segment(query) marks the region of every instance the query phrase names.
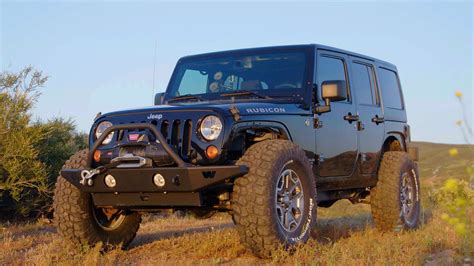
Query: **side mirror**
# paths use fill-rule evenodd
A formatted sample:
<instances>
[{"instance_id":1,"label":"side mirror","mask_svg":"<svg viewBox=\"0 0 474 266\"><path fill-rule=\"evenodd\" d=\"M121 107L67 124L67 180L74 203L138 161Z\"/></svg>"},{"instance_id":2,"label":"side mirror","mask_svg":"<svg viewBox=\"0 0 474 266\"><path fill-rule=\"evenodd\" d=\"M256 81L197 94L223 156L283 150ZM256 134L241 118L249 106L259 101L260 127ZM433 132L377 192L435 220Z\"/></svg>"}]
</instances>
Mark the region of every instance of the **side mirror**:
<instances>
[{"instance_id":1,"label":"side mirror","mask_svg":"<svg viewBox=\"0 0 474 266\"><path fill-rule=\"evenodd\" d=\"M342 80L331 80L322 82L321 87L321 95L324 101L325 101L325 105L316 107L316 113L325 113L331 111L330 103L337 101L343 101L347 99L347 94L346 81Z\"/></svg>"},{"instance_id":2,"label":"side mirror","mask_svg":"<svg viewBox=\"0 0 474 266\"><path fill-rule=\"evenodd\" d=\"M155 95L154 104L157 105L162 105L164 101L165 92L160 92L162 93L158 93Z\"/></svg>"}]
</instances>

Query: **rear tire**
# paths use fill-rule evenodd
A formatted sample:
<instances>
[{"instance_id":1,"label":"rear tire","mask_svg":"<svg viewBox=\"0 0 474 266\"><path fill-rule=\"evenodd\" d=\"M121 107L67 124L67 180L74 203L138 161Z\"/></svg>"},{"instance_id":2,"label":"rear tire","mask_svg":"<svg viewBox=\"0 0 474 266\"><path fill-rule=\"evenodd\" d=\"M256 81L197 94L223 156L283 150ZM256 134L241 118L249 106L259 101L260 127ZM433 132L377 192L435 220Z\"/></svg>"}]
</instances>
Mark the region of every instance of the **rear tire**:
<instances>
[{"instance_id":1,"label":"rear tire","mask_svg":"<svg viewBox=\"0 0 474 266\"><path fill-rule=\"evenodd\" d=\"M255 254L261 257L269 257L277 247L282 246L287 248L297 244L306 242L316 221L316 185L311 165L303 150L291 142L284 140L271 140L257 143L250 147L245 154L236 164L241 165L248 165L249 173L237 179L235 183L232 198L233 214L241 242Z\"/></svg>"},{"instance_id":2,"label":"rear tire","mask_svg":"<svg viewBox=\"0 0 474 266\"><path fill-rule=\"evenodd\" d=\"M380 168L378 174L378 181L376 187L371 190L371 207L373 219L377 229L381 231L397 231L413 229L419 227L421 209L419 179L417 164L411 160L406 152L392 151L384 153Z\"/></svg>"},{"instance_id":3,"label":"rear tire","mask_svg":"<svg viewBox=\"0 0 474 266\"><path fill-rule=\"evenodd\" d=\"M126 247L134 238L141 222L141 215L135 212L129 212L120 210L95 208L92 198L90 194L82 192L60 175L56 183L53 206L54 208L54 220L60 234L71 243L77 246L88 245L92 246L101 241L107 247L111 246L116 247ZM85 169L87 165L88 150L82 150L75 154L64 164L63 169Z\"/></svg>"}]
</instances>

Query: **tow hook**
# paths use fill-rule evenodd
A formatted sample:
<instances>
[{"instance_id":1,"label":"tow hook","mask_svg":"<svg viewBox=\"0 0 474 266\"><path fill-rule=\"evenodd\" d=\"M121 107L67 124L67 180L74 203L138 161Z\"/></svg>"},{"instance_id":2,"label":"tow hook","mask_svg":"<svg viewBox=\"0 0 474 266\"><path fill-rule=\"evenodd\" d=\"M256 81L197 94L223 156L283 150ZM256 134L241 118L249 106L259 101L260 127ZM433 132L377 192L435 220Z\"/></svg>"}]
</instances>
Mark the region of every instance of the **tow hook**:
<instances>
[{"instance_id":1,"label":"tow hook","mask_svg":"<svg viewBox=\"0 0 474 266\"><path fill-rule=\"evenodd\" d=\"M119 157L113 159L110 163L96 168L91 170L87 170L85 169L81 171L81 179L80 184L86 186L93 186L94 182L92 178L96 175L106 172L108 168L109 169L113 167L121 168L122 167L141 167L147 164L147 159L143 158L139 156L135 156L132 154L126 154L126 155ZM138 161L137 163L127 164L121 165L125 162L129 162Z\"/></svg>"},{"instance_id":2,"label":"tow hook","mask_svg":"<svg viewBox=\"0 0 474 266\"><path fill-rule=\"evenodd\" d=\"M89 186L93 186L94 183L92 178L96 175L97 175L104 171L107 168L101 167L96 168L91 170L82 170L81 173L81 180L79 183L85 186L85 185Z\"/></svg>"}]
</instances>

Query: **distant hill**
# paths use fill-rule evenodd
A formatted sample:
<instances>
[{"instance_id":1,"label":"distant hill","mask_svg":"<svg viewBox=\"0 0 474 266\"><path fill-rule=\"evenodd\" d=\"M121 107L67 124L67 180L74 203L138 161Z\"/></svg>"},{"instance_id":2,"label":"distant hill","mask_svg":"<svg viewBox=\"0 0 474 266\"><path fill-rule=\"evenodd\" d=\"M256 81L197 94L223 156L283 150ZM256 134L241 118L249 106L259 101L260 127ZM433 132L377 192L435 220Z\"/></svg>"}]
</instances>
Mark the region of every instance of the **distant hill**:
<instances>
[{"instance_id":1,"label":"distant hill","mask_svg":"<svg viewBox=\"0 0 474 266\"><path fill-rule=\"evenodd\" d=\"M474 145L469 145L441 144L425 142L412 142L412 146L418 147L420 157L419 166L420 176L423 182L431 185L438 186L445 180L450 177L467 179L466 167L469 165L474 166ZM458 155L454 157L449 155L449 150L455 147L458 151Z\"/></svg>"}]
</instances>

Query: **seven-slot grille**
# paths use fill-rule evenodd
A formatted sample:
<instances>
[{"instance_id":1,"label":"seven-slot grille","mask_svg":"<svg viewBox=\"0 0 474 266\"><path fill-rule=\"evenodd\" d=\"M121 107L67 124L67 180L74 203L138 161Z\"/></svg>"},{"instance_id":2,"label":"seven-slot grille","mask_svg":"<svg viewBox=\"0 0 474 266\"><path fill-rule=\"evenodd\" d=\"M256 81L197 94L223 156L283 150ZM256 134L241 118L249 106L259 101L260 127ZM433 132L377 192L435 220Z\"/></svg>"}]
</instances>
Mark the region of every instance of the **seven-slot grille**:
<instances>
[{"instance_id":1,"label":"seven-slot grille","mask_svg":"<svg viewBox=\"0 0 474 266\"><path fill-rule=\"evenodd\" d=\"M181 119L177 119L171 120L165 119L163 120L152 120L151 123L156 126L166 140L169 145L174 149L183 160L188 160L190 156L192 151L191 144L193 128L193 121L190 119L183 120ZM117 141L122 141L124 136L133 131L144 132L149 131L145 129L139 130L121 130L117 135ZM130 124L137 123L149 123L149 121L142 121L138 122L129 122ZM124 123L118 123L121 124L126 124ZM149 135L154 135L150 133Z\"/></svg>"},{"instance_id":2,"label":"seven-slot grille","mask_svg":"<svg viewBox=\"0 0 474 266\"><path fill-rule=\"evenodd\" d=\"M178 153L183 159L188 159L190 155L191 151L191 144L193 123L191 119L185 120L176 119L168 121L166 119L161 121L161 123L158 127L163 136L167 141Z\"/></svg>"}]
</instances>

